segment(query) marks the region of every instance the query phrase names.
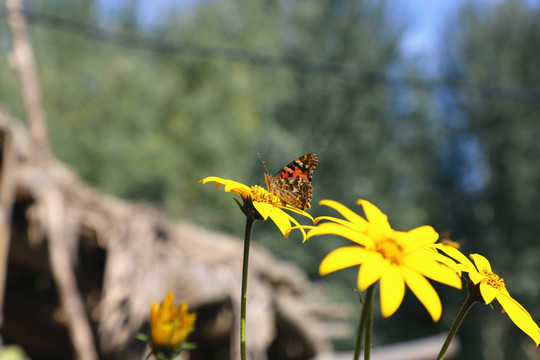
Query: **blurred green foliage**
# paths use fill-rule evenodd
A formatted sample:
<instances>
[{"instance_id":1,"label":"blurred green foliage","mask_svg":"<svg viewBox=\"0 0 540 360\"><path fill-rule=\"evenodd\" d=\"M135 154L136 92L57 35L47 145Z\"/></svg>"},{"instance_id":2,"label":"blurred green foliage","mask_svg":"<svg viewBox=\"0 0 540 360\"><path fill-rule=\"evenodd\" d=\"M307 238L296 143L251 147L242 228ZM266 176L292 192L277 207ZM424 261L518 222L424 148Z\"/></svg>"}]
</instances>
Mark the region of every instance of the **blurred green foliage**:
<instances>
[{"instance_id":1,"label":"blurred green foliage","mask_svg":"<svg viewBox=\"0 0 540 360\"><path fill-rule=\"evenodd\" d=\"M327 213L316 204L322 198L334 199L354 209L357 198L369 199L389 215L391 224L399 231L430 223L440 233L451 229L454 238L466 237L464 252L484 253L507 282L510 293L540 320L539 294L540 246L536 238L540 225L538 214L540 175L539 102L488 97L464 87L438 85L426 90L369 77L369 73L423 75L413 62L399 57L399 40L404 27L388 17L385 2L297 1L292 2L236 0L201 2L162 12L159 23L142 28L135 0L110 15L99 11L99 2L52 0L30 3L30 9L113 30L177 43L192 42L213 48L245 49L257 53L344 65L369 72L355 80L297 70L287 66L255 66L249 56L234 61L211 55L201 56L166 51L136 42L123 46L63 29L30 23L54 154L74 167L85 180L107 192L131 200L152 202L173 216L242 236L243 218L230 196L198 183L203 177L214 175L250 184L262 184L264 169L256 154L261 153L272 173L303 153L314 152L320 156L314 179L313 215ZM540 36L540 10L516 0L488 7L465 7L448 27L443 56L439 59L444 77L477 82L540 88L540 71L536 61ZM522 344L529 340L502 314L474 309L463 324L464 359L523 353ZM443 319L435 325L411 294L392 319L377 320L375 334L377 343L400 341L447 330L466 294L438 287L443 299ZM316 280L319 260L344 241L329 237L313 239L302 245L297 234L283 240L272 224L257 223L253 238L279 255L300 265ZM326 276L324 280L335 299L356 305L355 269ZM0 98L4 107L23 119L14 72L0 71ZM5 23L0 21L0 49L6 54L11 44ZM9 69L8 56L1 56L0 69ZM351 347L352 340L337 345Z\"/></svg>"},{"instance_id":2,"label":"blurred green foliage","mask_svg":"<svg viewBox=\"0 0 540 360\"><path fill-rule=\"evenodd\" d=\"M486 182L484 187L465 201L471 205L467 208L456 203L452 208L455 223L460 225L469 245L466 250L482 253L489 258L495 271L504 277L508 289L515 299L521 302L538 323L540 316L540 289L538 278L540 271L540 244L537 239L540 228L540 213L537 207L540 200L540 168L538 160L540 156L540 123L538 115L540 111L540 70L536 59L540 41L540 8L534 4L514 0L501 3L495 7L465 7L448 30L453 33L443 69L447 76L458 76L473 82L504 85L509 88L523 87L530 89L527 93L536 95L536 100L516 101L504 96L496 99L475 94L465 90L454 90L449 103L463 113L460 126L455 120L448 125L450 139L473 139L477 141ZM485 344L474 357L525 358L524 349L531 344L524 338L518 339L519 331L505 317L493 312L488 315L482 314L483 329L481 334L470 325L462 337L466 344Z\"/></svg>"}]
</instances>

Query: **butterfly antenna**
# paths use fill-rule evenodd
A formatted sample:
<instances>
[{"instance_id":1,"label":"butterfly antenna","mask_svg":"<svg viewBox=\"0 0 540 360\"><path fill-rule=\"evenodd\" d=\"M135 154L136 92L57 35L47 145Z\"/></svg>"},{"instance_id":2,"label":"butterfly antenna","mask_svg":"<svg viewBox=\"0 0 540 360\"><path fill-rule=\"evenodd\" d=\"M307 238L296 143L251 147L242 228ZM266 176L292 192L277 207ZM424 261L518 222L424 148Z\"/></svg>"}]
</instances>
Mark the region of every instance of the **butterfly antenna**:
<instances>
[{"instance_id":1,"label":"butterfly antenna","mask_svg":"<svg viewBox=\"0 0 540 360\"><path fill-rule=\"evenodd\" d=\"M258 155L258 156L262 163L267 173L269 174L268 167L267 169L266 163L262 158L259 152Z\"/></svg>"}]
</instances>

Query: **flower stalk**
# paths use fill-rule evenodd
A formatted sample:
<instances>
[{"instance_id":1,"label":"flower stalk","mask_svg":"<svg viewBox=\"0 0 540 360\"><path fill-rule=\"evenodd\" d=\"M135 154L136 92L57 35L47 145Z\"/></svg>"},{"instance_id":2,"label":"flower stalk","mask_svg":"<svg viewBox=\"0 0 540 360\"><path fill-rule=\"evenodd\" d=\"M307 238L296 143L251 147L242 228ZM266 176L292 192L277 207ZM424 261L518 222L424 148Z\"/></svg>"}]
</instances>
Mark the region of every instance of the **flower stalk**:
<instances>
[{"instance_id":1,"label":"flower stalk","mask_svg":"<svg viewBox=\"0 0 540 360\"><path fill-rule=\"evenodd\" d=\"M207 182L216 182L216 189L223 185L225 192L241 195L242 201L233 198L246 217L246 221L244 241L243 260L241 292L240 327L240 354L242 360L246 360L246 317L247 287L250 243L253 225L256 220L264 220L271 219L285 237L288 236L293 228L292 224L296 225L293 229L299 229L303 236L304 242L306 238L306 233L297 220L283 210L287 210L305 216L312 220L314 219L307 213L299 209L284 203L281 199L259 186L254 186L250 187L235 181L224 179L217 177L208 177L201 180L203 184Z\"/></svg>"},{"instance_id":2,"label":"flower stalk","mask_svg":"<svg viewBox=\"0 0 540 360\"><path fill-rule=\"evenodd\" d=\"M480 301L482 299L478 299L478 287L471 286L473 283L469 283L467 287L468 291L468 295L459 312L454 321L437 358L437 360L442 360L449 346L461 324L468 312L476 302Z\"/></svg>"},{"instance_id":3,"label":"flower stalk","mask_svg":"<svg viewBox=\"0 0 540 360\"><path fill-rule=\"evenodd\" d=\"M366 308L365 315L365 334L364 355L364 359L369 360L370 358L371 347L372 327L373 301L375 284L373 284L367 289L365 307Z\"/></svg>"},{"instance_id":4,"label":"flower stalk","mask_svg":"<svg viewBox=\"0 0 540 360\"><path fill-rule=\"evenodd\" d=\"M375 285L371 285L366 292L366 298L363 302L360 292L358 294L362 307L358 326L356 339L355 343L354 360L358 360L362 351L362 343L365 342L365 347L364 356L369 359L371 346L372 318L373 297Z\"/></svg>"},{"instance_id":5,"label":"flower stalk","mask_svg":"<svg viewBox=\"0 0 540 360\"><path fill-rule=\"evenodd\" d=\"M246 314L247 292L248 269L249 261L249 255L251 236L253 225L254 224L256 211L254 209L251 211L246 211L246 221L244 242L242 274L241 297L240 325L241 359L246 360Z\"/></svg>"},{"instance_id":6,"label":"flower stalk","mask_svg":"<svg viewBox=\"0 0 540 360\"><path fill-rule=\"evenodd\" d=\"M360 314L355 345L354 357L353 358L354 360L358 360L362 349L362 340L364 339L363 335L364 333L366 314L366 310L365 301L362 300L361 294L357 291L358 296L362 307Z\"/></svg>"}]
</instances>

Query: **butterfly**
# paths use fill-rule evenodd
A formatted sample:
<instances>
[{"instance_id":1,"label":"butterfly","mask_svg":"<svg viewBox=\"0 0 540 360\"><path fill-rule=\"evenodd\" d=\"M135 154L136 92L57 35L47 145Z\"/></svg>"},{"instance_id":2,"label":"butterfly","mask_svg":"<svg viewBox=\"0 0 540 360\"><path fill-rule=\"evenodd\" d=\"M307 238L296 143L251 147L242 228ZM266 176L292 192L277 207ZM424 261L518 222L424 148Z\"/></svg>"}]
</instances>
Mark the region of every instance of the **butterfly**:
<instances>
[{"instance_id":1,"label":"butterfly","mask_svg":"<svg viewBox=\"0 0 540 360\"><path fill-rule=\"evenodd\" d=\"M269 192L278 197L281 201L299 209L303 210L310 207L309 203L312 199L312 186L311 184L313 172L318 162L317 154L306 154L294 160L273 176L267 173L265 175L265 181Z\"/></svg>"}]
</instances>

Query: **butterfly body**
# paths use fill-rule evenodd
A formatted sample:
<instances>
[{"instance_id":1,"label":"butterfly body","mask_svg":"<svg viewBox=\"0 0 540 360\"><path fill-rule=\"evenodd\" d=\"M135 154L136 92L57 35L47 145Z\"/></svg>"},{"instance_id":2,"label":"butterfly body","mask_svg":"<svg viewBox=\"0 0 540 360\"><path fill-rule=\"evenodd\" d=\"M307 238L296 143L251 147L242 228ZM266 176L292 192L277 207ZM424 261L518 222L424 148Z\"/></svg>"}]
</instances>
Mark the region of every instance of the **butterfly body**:
<instances>
[{"instance_id":1,"label":"butterfly body","mask_svg":"<svg viewBox=\"0 0 540 360\"><path fill-rule=\"evenodd\" d=\"M265 174L265 181L269 192L278 197L282 202L303 210L309 207L309 203L312 199L312 186L311 184L313 172L318 162L316 154L306 154L294 160L273 176L269 174Z\"/></svg>"}]
</instances>

